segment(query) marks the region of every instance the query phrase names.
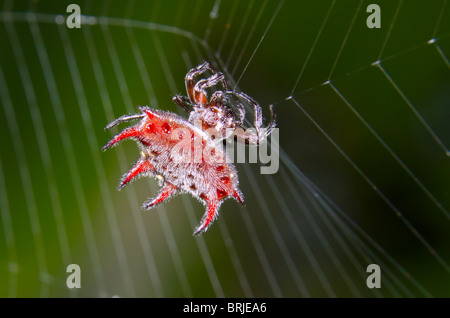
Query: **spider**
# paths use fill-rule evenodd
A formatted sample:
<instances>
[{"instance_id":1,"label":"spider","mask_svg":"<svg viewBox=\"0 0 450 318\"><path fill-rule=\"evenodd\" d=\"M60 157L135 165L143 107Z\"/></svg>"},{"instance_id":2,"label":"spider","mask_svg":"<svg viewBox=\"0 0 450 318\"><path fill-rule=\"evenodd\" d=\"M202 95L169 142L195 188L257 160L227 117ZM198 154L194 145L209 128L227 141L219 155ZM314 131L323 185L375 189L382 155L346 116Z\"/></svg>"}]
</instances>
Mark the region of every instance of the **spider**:
<instances>
[{"instance_id":1,"label":"spider","mask_svg":"<svg viewBox=\"0 0 450 318\"><path fill-rule=\"evenodd\" d=\"M233 198L244 205L244 199L239 187L237 171L228 158L225 149L217 140L225 140L230 131L235 133L235 138L248 144L259 144L275 129L275 117L271 107L271 120L267 128L262 129L262 112L260 106L250 97L244 93L228 91L224 75L214 70L209 63L206 62L186 73L185 81L188 97L177 95L172 99L190 115L188 120L173 113L152 109L148 107L138 107L141 113L122 116L104 127L106 131L120 123L139 119L138 123L124 130L112 138L101 150L105 150L130 137L136 141L141 150L141 156L128 172L124 174L118 186L118 191L137 177L146 176L156 176L162 186L156 197L145 202L141 208L148 210L167 200L177 193L189 193L201 201L207 208L200 224L195 230L194 235L205 232L216 218L221 204L226 199ZM257 133L250 132L242 127L245 115L244 105L238 100L243 100L253 106L255 113L254 123ZM224 90L216 90L209 99L206 89L222 84ZM214 74L209 77L195 82L194 78L209 70ZM220 137L215 141L210 130L218 132ZM232 102L233 98L238 99L234 106Z\"/></svg>"},{"instance_id":2,"label":"spider","mask_svg":"<svg viewBox=\"0 0 450 318\"><path fill-rule=\"evenodd\" d=\"M262 131L263 120L261 108L251 97L246 94L241 92L227 91L227 84L223 73L215 71L208 61L204 63L193 69L188 72L185 78L185 85L188 96L177 95L173 97L173 101L185 110L189 115L189 122L194 123L201 123L203 130L210 129L215 130L221 134L222 138L228 138L227 131L235 134L235 138L248 144L258 144L264 140L272 132L276 125L272 105L269 106L271 114L271 120L268 126ZM256 134L247 130L242 127L245 116L245 109L242 103L238 101L235 105L239 113L238 119L234 110L227 105L230 94L242 99L252 106L255 114L254 119L254 126L256 130ZM219 90L214 92L209 100L206 89L217 85L221 84L225 91ZM209 70L214 74L208 78L195 82L194 78Z\"/></svg>"}]
</instances>

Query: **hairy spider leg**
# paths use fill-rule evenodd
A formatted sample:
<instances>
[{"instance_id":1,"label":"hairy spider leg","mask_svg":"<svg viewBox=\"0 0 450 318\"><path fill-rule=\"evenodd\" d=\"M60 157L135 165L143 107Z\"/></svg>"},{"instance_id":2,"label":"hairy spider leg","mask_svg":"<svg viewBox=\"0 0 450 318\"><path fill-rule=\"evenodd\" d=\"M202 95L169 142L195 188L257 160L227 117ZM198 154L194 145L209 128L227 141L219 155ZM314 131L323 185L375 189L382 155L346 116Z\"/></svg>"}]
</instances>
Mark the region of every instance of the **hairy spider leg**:
<instances>
[{"instance_id":1,"label":"hairy spider leg","mask_svg":"<svg viewBox=\"0 0 450 318\"><path fill-rule=\"evenodd\" d=\"M242 103L237 103L237 107L239 112L239 119L236 121L236 125L239 126L243 125L245 116L245 109Z\"/></svg>"},{"instance_id":2,"label":"hairy spider leg","mask_svg":"<svg viewBox=\"0 0 450 318\"><path fill-rule=\"evenodd\" d=\"M210 103L213 103L219 101L223 103L227 101L228 100L223 91L217 91L213 93L210 100ZM230 92L226 92L227 93L229 93Z\"/></svg>"},{"instance_id":3,"label":"hairy spider leg","mask_svg":"<svg viewBox=\"0 0 450 318\"><path fill-rule=\"evenodd\" d=\"M156 197L147 201L143 204L142 208L148 210L163 202L168 199L176 193L178 189L176 186L168 182L166 182L162 188L160 190Z\"/></svg>"},{"instance_id":4,"label":"hairy spider leg","mask_svg":"<svg viewBox=\"0 0 450 318\"><path fill-rule=\"evenodd\" d=\"M192 109L190 109L194 106L191 103L190 99L188 97L180 95L175 95L172 100L178 105L181 107L182 107L189 115L191 111L192 113Z\"/></svg>"},{"instance_id":5,"label":"hairy spider leg","mask_svg":"<svg viewBox=\"0 0 450 318\"><path fill-rule=\"evenodd\" d=\"M109 124L104 128L105 131L110 129L114 127L123 122L129 121L137 119L141 119L146 115L142 114L136 114L132 115L125 115L115 120Z\"/></svg>"},{"instance_id":6,"label":"hairy spider leg","mask_svg":"<svg viewBox=\"0 0 450 318\"><path fill-rule=\"evenodd\" d=\"M209 62L205 62L197 67L189 71L186 76L185 79L186 90L190 99L192 103L196 104L199 103L203 103L203 104L207 103L206 94L199 94L195 89L196 83L195 85L194 77L200 75L209 70L214 74L211 78L212 78L218 74L223 74L221 73L217 73ZM227 90L227 85L223 75L219 75L220 79L219 80L223 85L225 90ZM217 83L213 83L215 84L210 84L211 87ZM208 87L210 86L205 86Z\"/></svg>"},{"instance_id":7,"label":"hairy spider leg","mask_svg":"<svg viewBox=\"0 0 450 318\"><path fill-rule=\"evenodd\" d=\"M263 123L262 112L261 108L255 100L246 94L241 92L236 92L235 94L240 97L247 101L249 104L253 106L255 115L254 121L254 125L257 133L257 135L247 135L245 139L246 144L258 144L264 140L267 136L271 134L276 125L276 116L273 110L273 105L269 105L270 112L271 116L271 119L263 134L261 131L262 125Z\"/></svg>"},{"instance_id":8,"label":"hairy spider leg","mask_svg":"<svg viewBox=\"0 0 450 318\"><path fill-rule=\"evenodd\" d=\"M227 105L228 99L225 94L230 94L234 95L234 92L230 91L222 92L224 91L215 91L211 97L210 103L211 105L213 104L222 103L223 105ZM239 102L237 102L236 106L239 112L239 118L235 118L236 119L236 126L241 126L243 123L245 116L245 109L243 104ZM235 113L231 107L227 106L231 115L232 113L235 117Z\"/></svg>"},{"instance_id":9,"label":"hairy spider leg","mask_svg":"<svg viewBox=\"0 0 450 318\"><path fill-rule=\"evenodd\" d=\"M137 177L138 175L151 173L155 170L154 169L153 165L147 160L143 158L140 158L126 174L124 174L121 180L117 189L119 190L121 189L131 181Z\"/></svg>"},{"instance_id":10,"label":"hairy spider leg","mask_svg":"<svg viewBox=\"0 0 450 318\"><path fill-rule=\"evenodd\" d=\"M204 62L204 63L191 70L186 74L185 81L186 90L190 99L192 103L196 104L196 100L194 96L194 91L193 91L195 84L194 77L200 75L208 70L209 70L214 73L214 70L208 62Z\"/></svg>"},{"instance_id":11,"label":"hairy spider leg","mask_svg":"<svg viewBox=\"0 0 450 318\"><path fill-rule=\"evenodd\" d=\"M204 104L208 103L207 94L205 90L205 89L216 85L219 83L221 83L226 91L227 87L227 86L224 75L223 73L216 73L210 77L206 79L203 79L197 82L194 87L194 97L198 103L203 104Z\"/></svg>"}]
</instances>

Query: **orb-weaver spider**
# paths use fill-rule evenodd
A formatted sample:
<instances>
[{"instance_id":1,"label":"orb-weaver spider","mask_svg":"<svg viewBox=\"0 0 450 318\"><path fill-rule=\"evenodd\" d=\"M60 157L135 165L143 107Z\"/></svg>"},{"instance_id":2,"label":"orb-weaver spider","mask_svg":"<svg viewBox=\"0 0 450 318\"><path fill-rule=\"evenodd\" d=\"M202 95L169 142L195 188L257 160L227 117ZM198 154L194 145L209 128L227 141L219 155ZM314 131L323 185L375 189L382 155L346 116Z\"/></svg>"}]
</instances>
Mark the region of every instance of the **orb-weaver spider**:
<instances>
[{"instance_id":1,"label":"orb-weaver spider","mask_svg":"<svg viewBox=\"0 0 450 318\"><path fill-rule=\"evenodd\" d=\"M138 123L124 130L110 140L102 149L106 150L121 141L130 138L136 140L141 150L141 156L133 166L122 178L118 188L119 190L135 178L141 176L156 176L160 181L162 187L157 196L143 203L143 209L150 209L167 200L178 192L190 193L208 207L200 224L196 229L194 235L206 231L217 216L220 205L226 198L233 198L243 204L244 198L238 187L238 176L235 168L228 158L223 145L214 140L212 130L218 132L220 140L227 138L232 132L237 139L249 144L259 144L275 129L275 117L271 108L271 120L267 128L262 128L262 108L250 97L244 93L229 91L223 73L215 72L209 63L206 62L186 73L185 81L188 97L177 95L172 99L190 115L188 120L173 113L156 110L146 107L140 107L140 114L122 116L105 127L107 130L123 122L140 119ZM255 113L254 123L256 132L254 133L242 127L245 115L245 110L241 100L253 106ZM214 73L210 77L196 82L193 78L209 70ZM207 90L219 84L223 85L224 90L216 90L209 99ZM188 152L179 152L178 149L181 142L188 140ZM195 161L192 154L200 151L200 155ZM197 143L190 142L197 139ZM233 107L237 109L237 115Z\"/></svg>"}]
</instances>

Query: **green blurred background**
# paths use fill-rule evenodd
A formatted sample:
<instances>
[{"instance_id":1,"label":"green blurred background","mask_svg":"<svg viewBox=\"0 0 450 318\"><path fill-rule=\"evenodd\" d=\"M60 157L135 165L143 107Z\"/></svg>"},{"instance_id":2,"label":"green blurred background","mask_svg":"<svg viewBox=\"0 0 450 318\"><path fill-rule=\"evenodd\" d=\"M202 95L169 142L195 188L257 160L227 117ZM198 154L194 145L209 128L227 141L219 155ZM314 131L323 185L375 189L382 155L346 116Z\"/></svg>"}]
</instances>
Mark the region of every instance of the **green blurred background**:
<instances>
[{"instance_id":1,"label":"green blurred background","mask_svg":"<svg viewBox=\"0 0 450 318\"><path fill-rule=\"evenodd\" d=\"M366 25L368 1L231 1L187 0L181 1L0 1L0 136L1 144L0 169L0 297L252 297L397 297L450 296L449 154L450 136L450 4L446 1L375 1L381 8L381 29L369 29ZM241 188L247 200L245 209L232 200L223 203L218 221L201 237L191 237L205 207L188 195L180 195L158 209L142 212L139 205L157 192L156 180L140 179L119 192L115 190L120 178L139 155L134 142L126 142L104 153L99 150L112 134L103 130L107 123L143 104L184 115L170 99L176 94L184 94L184 76L189 69L207 60L226 73L229 81L261 103L267 115L267 105L274 104L280 130L281 163L279 173L261 176L258 164L237 164ZM77 3L86 17L80 29L68 29L63 22L68 4ZM372 263L381 264L382 288L374 291L366 288L366 266ZM73 262L81 267L81 290L68 290L66 267Z\"/></svg>"}]
</instances>

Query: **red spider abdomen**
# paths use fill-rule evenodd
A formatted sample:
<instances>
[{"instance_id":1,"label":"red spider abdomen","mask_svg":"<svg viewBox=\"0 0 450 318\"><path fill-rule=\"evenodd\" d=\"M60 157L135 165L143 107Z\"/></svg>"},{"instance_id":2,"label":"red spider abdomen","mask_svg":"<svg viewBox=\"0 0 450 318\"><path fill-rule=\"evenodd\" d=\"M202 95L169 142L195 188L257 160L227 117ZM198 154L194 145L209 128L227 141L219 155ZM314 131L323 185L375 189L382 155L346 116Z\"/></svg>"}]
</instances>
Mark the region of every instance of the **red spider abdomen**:
<instances>
[{"instance_id":1,"label":"red spider abdomen","mask_svg":"<svg viewBox=\"0 0 450 318\"><path fill-rule=\"evenodd\" d=\"M144 203L143 208L149 209L166 200L180 191L190 193L206 205L207 209L199 226L193 234L206 231L218 214L218 210L223 200L232 197L243 204L243 197L238 188L237 172L228 159L221 141L230 137L229 130L233 130L234 140L241 140L247 144L260 144L271 132L275 127L275 116L271 107L271 121L265 132L261 130L263 121L261 107L245 93L228 90L224 74L214 70L210 63L205 62L186 73L185 83L188 96L175 95L172 100L189 113L189 119L184 119L172 113L153 110L147 107L140 107L141 114L125 115L108 124L105 131L123 122L140 119L139 123L126 129L111 139L102 149L106 150L124 139L133 138L142 150L141 156L133 166L122 178L119 189L138 176L156 176L159 180L162 188L156 197ZM245 108L243 102L253 106L255 114L254 118L255 134L241 129L245 118ZM194 78L208 71L212 72L212 76L196 81ZM210 97L208 91L219 84L224 90L215 90Z\"/></svg>"},{"instance_id":2,"label":"red spider abdomen","mask_svg":"<svg viewBox=\"0 0 450 318\"><path fill-rule=\"evenodd\" d=\"M142 151L141 157L132 169L122 178L121 187L140 174L159 176L164 186L158 197L143 206L149 208L165 200L178 191L190 193L202 201L208 208L202 223L195 232L204 231L215 217L220 204L228 197L233 197L243 204L243 199L238 187L238 180L235 168L229 161L223 149L221 144L217 144L210 140L208 135L199 128L171 113L153 110L146 108L140 108L145 115L138 124L125 130L113 138L104 148L107 148L124 139L131 138L136 140Z\"/></svg>"}]
</instances>

